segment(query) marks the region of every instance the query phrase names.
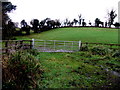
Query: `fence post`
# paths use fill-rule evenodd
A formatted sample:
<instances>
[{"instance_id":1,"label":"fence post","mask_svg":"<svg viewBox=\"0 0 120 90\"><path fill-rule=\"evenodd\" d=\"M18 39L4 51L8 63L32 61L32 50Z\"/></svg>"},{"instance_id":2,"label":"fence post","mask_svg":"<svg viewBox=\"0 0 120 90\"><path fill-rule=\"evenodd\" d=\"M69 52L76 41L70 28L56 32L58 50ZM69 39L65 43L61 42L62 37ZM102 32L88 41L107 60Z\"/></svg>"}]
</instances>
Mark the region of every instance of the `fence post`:
<instances>
[{"instance_id":1,"label":"fence post","mask_svg":"<svg viewBox=\"0 0 120 90\"><path fill-rule=\"evenodd\" d=\"M44 52L46 48L46 41L44 39Z\"/></svg>"},{"instance_id":2,"label":"fence post","mask_svg":"<svg viewBox=\"0 0 120 90\"><path fill-rule=\"evenodd\" d=\"M55 39L54 42L54 51L56 46L55 45Z\"/></svg>"},{"instance_id":3,"label":"fence post","mask_svg":"<svg viewBox=\"0 0 120 90\"><path fill-rule=\"evenodd\" d=\"M33 39L32 39L32 50L34 47L35 40Z\"/></svg>"},{"instance_id":4,"label":"fence post","mask_svg":"<svg viewBox=\"0 0 120 90\"><path fill-rule=\"evenodd\" d=\"M112 45L110 43L110 49L112 49Z\"/></svg>"},{"instance_id":5,"label":"fence post","mask_svg":"<svg viewBox=\"0 0 120 90\"><path fill-rule=\"evenodd\" d=\"M17 48L17 42L19 41L15 41L15 51Z\"/></svg>"},{"instance_id":6,"label":"fence post","mask_svg":"<svg viewBox=\"0 0 120 90\"><path fill-rule=\"evenodd\" d=\"M8 53L8 41L5 41L5 53Z\"/></svg>"},{"instance_id":7,"label":"fence post","mask_svg":"<svg viewBox=\"0 0 120 90\"><path fill-rule=\"evenodd\" d=\"M24 49L23 40L21 40L20 43L20 48Z\"/></svg>"},{"instance_id":8,"label":"fence post","mask_svg":"<svg viewBox=\"0 0 120 90\"><path fill-rule=\"evenodd\" d=\"M72 40L72 45L71 49L74 50L73 47L74 44Z\"/></svg>"},{"instance_id":9,"label":"fence post","mask_svg":"<svg viewBox=\"0 0 120 90\"><path fill-rule=\"evenodd\" d=\"M81 46L81 41L79 41L79 51Z\"/></svg>"},{"instance_id":10,"label":"fence post","mask_svg":"<svg viewBox=\"0 0 120 90\"><path fill-rule=\"evenodd\" d=\"M64 40L64 49L66 49L65 45L66 47L66 45Z\"/></svg>"}]
</instances>

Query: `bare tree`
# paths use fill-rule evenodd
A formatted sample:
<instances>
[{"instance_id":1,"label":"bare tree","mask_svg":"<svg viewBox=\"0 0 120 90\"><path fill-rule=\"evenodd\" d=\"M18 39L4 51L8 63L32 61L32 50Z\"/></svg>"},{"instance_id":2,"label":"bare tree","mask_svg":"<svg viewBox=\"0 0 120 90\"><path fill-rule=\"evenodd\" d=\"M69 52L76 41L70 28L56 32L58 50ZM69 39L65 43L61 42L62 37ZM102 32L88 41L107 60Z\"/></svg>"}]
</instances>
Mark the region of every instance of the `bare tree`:
<instances>
[{"instance_id":1,"label":"bare tree","mask_svg":"<svg viewBox=\"0 0 120 90\"><path fill-rule=\"evenodd\" d=\"M111 26L112 25L113 25L114 20L117 16L116 12L113 8L109 13L108 11L108 24L110 28Z\"/></svg>"},{"instance_id":2,"label":"bare tree","mask_svg":"<svg viewBox=\"0 0 120 90\"><path fill-rule=\"evenodd\" d=\"M68 22L68 18L66 18L64 22L64 26L67 26L69 21Z\"/></svg>"},{"instance_id":3,"label":"bare tree","mask_svg":"<svg viewBox=\"0 0 120 90\"><path fill-rule=\"evenodd\" d=\"M82 14L80 14L79 16L78 14L79 21L78 22L80 26L81 24L82 18Z\"/></svg>"}]
</instances>

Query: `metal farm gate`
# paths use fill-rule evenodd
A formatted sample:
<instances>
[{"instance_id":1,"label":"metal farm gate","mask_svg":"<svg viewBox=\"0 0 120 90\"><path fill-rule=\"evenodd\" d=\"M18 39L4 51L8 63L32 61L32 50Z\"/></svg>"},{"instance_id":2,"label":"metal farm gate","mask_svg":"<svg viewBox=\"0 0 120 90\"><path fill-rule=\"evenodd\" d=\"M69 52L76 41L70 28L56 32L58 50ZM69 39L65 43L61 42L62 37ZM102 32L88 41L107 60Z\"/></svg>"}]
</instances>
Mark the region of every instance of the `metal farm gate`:
<instances>
[{"instance_id":1,"label":"metal farm gate","mask_svg":"<svg viewBox=\"0 0 120 90\"><path fill-rule=\"evenodd\" d=\"M65 41L51 40L42 40L32 39L33 43L33 48L37 49L39 52L72 52L80 50L81 42L82 41Z\"/></svg>"}]
</instances>

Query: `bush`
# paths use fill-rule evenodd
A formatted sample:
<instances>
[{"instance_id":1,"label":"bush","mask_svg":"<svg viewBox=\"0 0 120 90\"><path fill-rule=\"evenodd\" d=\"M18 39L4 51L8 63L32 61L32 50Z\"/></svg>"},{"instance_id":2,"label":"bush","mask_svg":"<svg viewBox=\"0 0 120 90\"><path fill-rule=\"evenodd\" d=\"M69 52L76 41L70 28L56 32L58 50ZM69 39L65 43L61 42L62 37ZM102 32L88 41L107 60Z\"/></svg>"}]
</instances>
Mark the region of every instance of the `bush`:
<instances>
[{"instance_id":1,"label":"bush","mask_svg":"<svg viewBox=\"0 0 120 90\"><path fill-rule=\"evenodd\" d=\"M29 49L31 50L27 50L27 52L35 56L37 56L39 53L37 49Z\"/></svg>"},{"instance_id":2,"label":"bush","mask_svg":"<svg viewBox=\"0 0 120 90\"><path fill-rule=\"evenodd\" d=\"M112 54L112 57L120 57L120 51L118 50L116 51Z\"/></svg>"},{"instance_id":3,"label":"bush","mask_svg":"<svg viewBox=\"0 0 120 90\"><path fill-rule=\"evenodd\" d=\"M80 50L81 51L88 51L89 50L87 45L83 45Z\"/></svg>"},{"instance_id":4,"label":"bush","mask_svg":"<svg viewBox=\"0 0 120 90\"><path fill-rule=\"evenodd\" d=\"M102 46L95 46L91 48L91 51L93 55L106 55L108 53L108 49Z\"/></svg>"},{"instance_id":5,"label":"bush","mask_svg":"<svg viewBox=\"0 0 120 90\"><path fill-rule=\"evenodd\" d=\"M25 51L19 51L17 52L11 56L6 65L4 66L7 68L3 68L3 89L9 88L13 88L11 89L15 88L16 90L19 89L27 89L31 87L32 88L36 88L37 86L37 82L36 84L37 79L41 79L40 78L42 71L41 67L39 66L41 66L38 60L31 54Z\"/></svg>"}]
</instances>

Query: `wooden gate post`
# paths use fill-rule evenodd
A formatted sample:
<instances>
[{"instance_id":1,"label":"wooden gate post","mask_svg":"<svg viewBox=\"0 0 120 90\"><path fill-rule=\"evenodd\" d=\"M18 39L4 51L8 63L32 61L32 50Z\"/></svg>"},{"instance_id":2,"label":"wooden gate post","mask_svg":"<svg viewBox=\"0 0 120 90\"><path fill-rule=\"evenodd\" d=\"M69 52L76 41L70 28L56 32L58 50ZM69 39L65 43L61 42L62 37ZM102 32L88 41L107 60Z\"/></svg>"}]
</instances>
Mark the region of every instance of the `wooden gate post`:
<instances>
[{"instance_id":1,"label":"wooden gate post","mask_svg":"<svg viewBox=\"0 0 120 90\"><path fill-rule=\"evenodd\" d=\"M20 43L20 48L23 49L24 49L23 40L21 40Z\"/></svg>"},{"instance_id":2,"label":"wooden gate post","mask_svg":"<svg viewBox=\"0 0 120 90\"><path fill-rule=\"evenodd\" d=\"M8 41L5 41L5 53L8 53Z\"/></svg>"},{"instance_id":3,"label":"wooden gate post","mask_svg":"<svg viewBox=\"0 0 120 90\"><path fill-rule=\"evenodd\" d=\"M15 50L17 50L17 42L19 41L15 41Z\"/></svg>"}]
</instances>

